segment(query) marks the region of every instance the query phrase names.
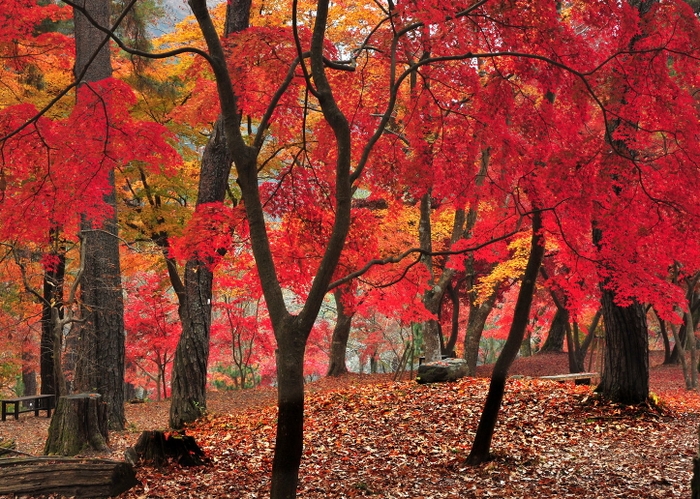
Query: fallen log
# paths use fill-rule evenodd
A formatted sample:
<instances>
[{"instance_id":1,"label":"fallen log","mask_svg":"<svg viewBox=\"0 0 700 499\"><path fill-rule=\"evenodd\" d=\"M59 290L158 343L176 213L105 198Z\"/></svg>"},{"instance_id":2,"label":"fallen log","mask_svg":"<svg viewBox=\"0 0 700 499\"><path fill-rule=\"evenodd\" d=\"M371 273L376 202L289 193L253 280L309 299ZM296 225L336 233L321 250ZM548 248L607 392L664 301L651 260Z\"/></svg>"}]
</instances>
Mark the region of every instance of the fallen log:
<instances>
[{"instance_id":1,"label":"fallen log","mask_svg":"<svg viewBox=\"0 0 700 499\"><path fill-rule=\"evenodd\" d=\"M26 458L10 458L0 459L0 495L11 494L22 496L57 495L80 498L101 498L114 497L128 490L138 483L133 467L127 462L102 459L64 458L51 456Z\"/></svg>"}]
</instances>

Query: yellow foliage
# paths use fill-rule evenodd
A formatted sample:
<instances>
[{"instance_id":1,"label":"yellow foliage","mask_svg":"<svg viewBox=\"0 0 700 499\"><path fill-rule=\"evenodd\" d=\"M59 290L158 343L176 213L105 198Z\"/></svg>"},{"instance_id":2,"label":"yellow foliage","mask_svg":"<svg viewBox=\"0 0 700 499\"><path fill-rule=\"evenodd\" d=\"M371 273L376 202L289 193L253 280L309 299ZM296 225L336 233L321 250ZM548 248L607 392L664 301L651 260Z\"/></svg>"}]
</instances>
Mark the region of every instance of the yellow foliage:
<instances>
[{"instance_id":1,"label":"yellow foliage","mask_svg":"<svg viewBox=\"0 0 700 499\"><path fill-rule=\"evenodd\" d=\"M478 283L474 288L477 294L477 303L485 301L499 283L506 281L518 279L524 272L530 254L531 236L528 234L524 234L511 242L507 247L512 253L511 257L507 260L498 264L490 274L480 279Z\"/></svg>"}]
</instances>

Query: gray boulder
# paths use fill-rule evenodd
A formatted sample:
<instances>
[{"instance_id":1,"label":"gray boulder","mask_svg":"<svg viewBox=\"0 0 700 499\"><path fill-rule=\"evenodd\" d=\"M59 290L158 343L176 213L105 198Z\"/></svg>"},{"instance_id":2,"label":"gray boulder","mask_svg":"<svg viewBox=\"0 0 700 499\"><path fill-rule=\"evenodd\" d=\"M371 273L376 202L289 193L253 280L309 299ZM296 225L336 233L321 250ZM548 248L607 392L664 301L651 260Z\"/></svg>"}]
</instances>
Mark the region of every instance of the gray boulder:
<instances>
[{"instance_id":1,"label":"gray boulder","mask_svg":"<svg viewBox=\"0 0 700 499\"><path fill-rule=\"evenodd\" d=\"M454 381L467 375L467 365L466 360L462 359L449 358L441 360L422 364L418 367L417 382L421 384L439 382Z\"/></svg>"}]
</instances>

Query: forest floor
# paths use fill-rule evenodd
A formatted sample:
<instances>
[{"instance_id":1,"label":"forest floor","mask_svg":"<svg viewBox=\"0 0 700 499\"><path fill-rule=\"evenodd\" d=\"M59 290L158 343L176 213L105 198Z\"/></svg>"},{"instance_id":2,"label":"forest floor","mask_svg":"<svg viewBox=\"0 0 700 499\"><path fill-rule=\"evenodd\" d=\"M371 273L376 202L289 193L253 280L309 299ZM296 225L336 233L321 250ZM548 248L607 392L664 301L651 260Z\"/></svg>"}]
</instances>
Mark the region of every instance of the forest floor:
<instances>
[{"instance_id":1,"label":"forest floor","mask_svg":"<svg viewBox=\"0 0 700 499\"><path fill-rule=\"evenodd\" d=\"M652 355L651 390L660 401L659 407L610 405L599 400L588 386L540 380L537 376L567 373L566 355L548 354L517 360L510 373L524 377L510 378L492 445L495 460L477 467L465 465L488 387L488 378L474 378L446 384L419 385L414 381L392 381L392 375L351 375L338 379L322 379L307 385L305 440L298 496L302 498L351 498L358 497L432 499L447 498L664 498L689 497L692 460L698 446L697 428L700 421L700 393L685 391L680 366L661 366L659 355ZM119 497L123 499L169 498L260 498L268 496L276 418L275 391L267 387L240 392L212 393L208 402L209 416L187 430L206 452L209 464L186 469L173 465L160 469L141 467L137 472L141 484ZM134 444L141 431L166 428L169 405L168 401L127 404L128 430L111 433L112 458L121 459L125 448ZM0 424L0 439L14 439L18 451L41 455L49 420L29 413ZM489 376L489 366L481 366L480 375Z\"/></svg>"}]
</instances>

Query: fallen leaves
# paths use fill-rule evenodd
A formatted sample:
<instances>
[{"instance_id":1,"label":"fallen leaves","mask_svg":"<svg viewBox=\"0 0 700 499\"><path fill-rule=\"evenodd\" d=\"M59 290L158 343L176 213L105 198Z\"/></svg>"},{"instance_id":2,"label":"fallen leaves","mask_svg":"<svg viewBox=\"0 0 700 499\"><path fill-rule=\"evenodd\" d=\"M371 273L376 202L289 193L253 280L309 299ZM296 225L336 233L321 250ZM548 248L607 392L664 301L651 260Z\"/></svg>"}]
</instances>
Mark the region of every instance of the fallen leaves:
<instances>
[{"instance_id":1,"label":"fallen leaves","mask_svg":"<svg viewBox=\"0 0 700 499\"><path fill-rule=\"evenodd\" d=\"M687 497L696 441L698 394L685 392L663 399L664 408L614 406L600 401L588 387L526 378L510 380L493 444L494 460L477 468L464 465L488 387L488 379L465 379L449 384L417 385L414 381L368 385L337 383L326 390L312 390L307 397L305 441L298 495L303 498L344 498L367 497L400 498L575 498L620 497L653 498ZM208 417L190 431L213 460L213 466L187 470L171 469L168 476L141 469L139 477L145 485L123 497L223 497L256 498L268 496L273 451L276 410L272 406Z\"/></svg>"},{"instance_id":2,"label":"fallen leaves","mask_svg":"<svg viewBox=\"0 0 700 499\"><path fill-rule=\"evenodd\" d=\"M419 385L412 381L391 383L391 375L353 376L315 381L307 387L305 447L300 474L299 497L309 499L374 497L422 499L491 498L661 498L688 497L693 458L697 448L697 427L700 422L700 394L685 391L680 367L657 366L651 370L651 388L661 401L661 409L604 404L585 386L526 378L510 379L493 442L494 460L476 468L465 465L488 387L488 379L466 379L450 384ZM191 468L140 468L137 475L143 484L120 496L124 499L171 498L227 498L248 499L268 497L274 447L276 415L274 390L259 389L240 392L210 394L208 405L211 415L188 430L212 461L210 465ZM111 433L111 441L117 450L133 444L142 429L163 428L167 421L168 401L126 406L132 432ZM34 447L41 449L48 419L27 414L18 421L8 421L0 425L0 436L15 438L19 449L27 451L30 437L38 441ZM539 362L549 363L546 374L565 372L566 356L544 358L518 359L514 373L527 376L543 369Z\"/></svg>"}]
</instances>

